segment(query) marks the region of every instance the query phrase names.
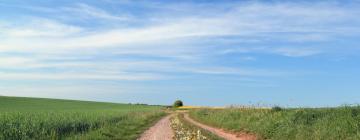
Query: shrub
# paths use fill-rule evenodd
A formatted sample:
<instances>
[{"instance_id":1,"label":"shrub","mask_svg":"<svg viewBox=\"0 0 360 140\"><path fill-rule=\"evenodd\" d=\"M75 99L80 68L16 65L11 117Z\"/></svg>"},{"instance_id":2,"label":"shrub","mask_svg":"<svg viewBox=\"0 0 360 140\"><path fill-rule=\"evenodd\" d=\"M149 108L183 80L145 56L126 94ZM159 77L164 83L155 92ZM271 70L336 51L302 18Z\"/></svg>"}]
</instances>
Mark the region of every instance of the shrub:
<instances>
[{"instance_id":1,"label":"shrub","mask_svg":"<svg viewBox=\"0 0 360 140\"><path fill-rule=\"evenodd\" d=\"M281 111L282 111L282 108L279 106L276 106L272 107L272 110L276 112Z\"/></svg>"},{"instance_id":2,"label":"shrub","mask_svg":"<svg viewBox=\"0 0 360 140\"><path fill-rule=\"evenodd\" d=\"M176 100L173 105L175 107L179 107L183 106L183 102L180 100Z\"/></svg>"}]
</instances>

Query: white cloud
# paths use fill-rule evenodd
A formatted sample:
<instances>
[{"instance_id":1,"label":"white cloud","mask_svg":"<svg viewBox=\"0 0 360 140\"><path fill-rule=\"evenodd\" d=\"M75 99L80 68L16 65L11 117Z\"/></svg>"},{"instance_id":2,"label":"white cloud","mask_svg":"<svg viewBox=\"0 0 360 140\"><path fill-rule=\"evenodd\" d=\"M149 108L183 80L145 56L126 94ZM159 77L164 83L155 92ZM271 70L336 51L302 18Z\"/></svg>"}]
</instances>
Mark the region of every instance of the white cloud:
<instances>
[{"instance_id":1,"label":"white cloud","mask_svg":"<svg viewBox=\"0 0 360 140\"><path fill-rule=\"evenodd\" d=\"M201 42L201 37L196 40L190 38L199 37L224 36L236 35L240 38L250 36L262 40L275 35L272 39L276 39L276 35L279 40L298 41L323 41L331 39L328 28L333 24L346 22L353 19L350 15L355 11L334 7L329 7L314 4L313 6L305 5L277 4L273 5L257 4L252 4L248 5L239 5L236 10L224 13L219 13L214 16L201 17L191 16L170 20L164 20L168 22L155 24L152 23L147 26L138 28L137 27L117 28L101 30L91 33L85 32L78 36L68 36L81 30L70 25L45 21L36 22L35 24L45 23L43 29L20 28L13 31L10 30L8 34L18 36L35 36L39 35L44 36L38 39L23 40L26 44L18 44L17 40L13 38L7 45L18 46L30 45L35 47L25 47L27 48L42 47L59 49L62 48L100 47L118 47L126 45L146 44L154 42L166 42L170 40L188 38L187 42L192 41ZM105 12L85 4L78 4L77 10L100 17L116 18L112 14ZM339 35L347 33L340 27L332 28L332 32L337 32ZM280 33L293 32L302 34L290 35L273 34L267 35L263 33ZM48 39L43 37L66 36L69 37L54 38ZM316 32L316 34L304 34L303 33L311 33Z\"/></svg>"},{"instance_id":2,"label":"white cloud","mask_svg":"<svg viewBox=\"0 0 360 140\"><path fill-rule=\"evenodd\" d=\"M287 47L283 47L281 48L277 48L272 51L275 53L277 53L285 56L294 57L299 57L310 56L315 55L321 53L320 51L314 49L302 48L293 48Z\"/></svg>"},{"instance_id":3,"label":"white cloud","mask_svg":"<svg viewBox=\"0 0 360 140\"><path fill-rule=\"evenodd\" d=\"M220 66L216 67L215 66L211 67L200 67L188 68L184 69L185 71L193 73L201 74L220 75L232 75L240 77L263 77L282 76L287 76L291 75L291 73L287 71L273 70L268 69L252 68L243 68L239 67L235 68L231 67L224 67Z\"/></svg>"},{"instance_id":4,"label":"white cloud","mask_svg":"<svg viewBox=\"0 0 360 140\"><path fill-rule=\"evenodd\" d=\"M255 46L251 47L241 47L233 49L227 49L223 51L219 52L219 54L224 55L232 54L237 53L242 53L244 54L252 52L252 53L256 53L273 54L291 57L301 57L310 56L323 53L320 49L320 48L311 47L301 46L303 47L295 46L271 46L267 46L269 47L263 46ZM251 57L250 60L252 60Z\"/></svg>"},{"instance_id":5,"label":"white cloud","mask_svg":"<svg viewBox=\"0 0 360 140\"><path fill-rule=\"evenodd\" d=\"M69 70L60 74L38 73L0 73L3 79L37 79L81 79L132 80L162 79L164 75L158 74L135 72L150 70L158 73L165 72L183 72L209 74L230 74L248 76L265 76L265 70L252 69L246 70L239 68L231 68L220 66L203 67L204 62L214 54L245 53L267 53L292 57L303 57L326 52L321 48L276 46L264 45L260 47L235 44L230 50L226 43L235 43L240 40L247 40L249 44L254 44L268 41L293 43L306 42L321 42L330 40L338 36L350 34L360 30L355 26L358 22L352 15L357 12L356 9L348 9L332 5L314 4L298 4L284 3L274 4L252 3L237 5L226 11L220 11L204 15L184 15L179 18L171 16L171 12L166 15L150 17L137 21L143 26L133 26L106 28L96 27L96 29L77 26L53 19L30 17L29 22L23 22L19 24L12 23L0 26L1 30L0 52L25 52L40 56L47 56L48 58L0 58L0 67L16 68L20 66L24 69L44 70L44 68ZM85 60L85 62L76 61L68 62L49 62L49 58L58 58L64 59L68 57L91 56L95 57L100 54L107 55L136 55L155 56L174 59L167 62L160 60L152 60L156 62L141 62L135 63L128 60L121 60L114 62ZM66 7L58 9L68 12L62 16L74 16L70 12L75 12L92 18L107 19L110 24L119 24L127 21L130 17L121 15L117 15L86 4L78 4L72 7ZM219 42L215 39L229 36L234 39L230 40L223 39ZM352 20L355 25L342 25ZM94 70L88 73L81 73L82 70ZM250 56L243 59L254 60ZM133 71L128 74L122 74L127 71ZM204 10L214 11L214 9L200 9ZM211 48L219 44L220 47ZM194 63L201 66L195 67ZM117 75L112 78L112 74ZM155 19L162 19L153 21Z\"/></svg>"},{"instance_id":6,"label":"white cloud","mask_svg":"<svg viewBox=\"0 0 360 140\"><path fill-rule=\"evenodd\" d=\"M27 58L19 57L0 57L0 67L5 67L7 68L11 66L21 67L30 62L32 60L25 59Z\"/></svg>"},{"instance_id":7,"label":"white cloud","mask_svg":"<svg viewBox=\"0 0 360 140\"><path fill-rule=\"evenodd\" d=\"M24 23L20 24L13 24L0 26L0 30L2 30L1 34L5 34L6 36L4 37L12 39L30 37L37 37L44 38L44 40L50 37L62 37L72 35L81 32L83 29L80 27L75 26L62 23L49 19L33 17L31 17L24 19ZM30 44L31 40L32 39L30 39L26 41Z\"/></svg>"},{"instance_id":8,"label":"white cloud","mask_svg":"<svg viewBox=\"0 0 360 140\"><path fill-rule=\"evenodd\" d=\"M89 73L79 73L81 72L75 73L43 73L45 72L40 73L36 73L26 72L28 73L14 72L9 73L7 72L0 72L0 79L3 80L129 80L133 81L142 80L156 80L165 79L165 76L159 75L160 74L142 73L115 73L109 74Z\"/></svg>"},{"instance_id":9,"label":"white cloud","mask_svg":"<svg viewBox=\"0 0 360 140\"><path fill-rule=\"evenodd\" d=\"M118 20L122 21L125 20L130 20L131 18L131 16L129 15L120 15L122 16L111 14L101 9L88 5L84 3L79 3L72 7L66 7L60 8L65 11L74 13L75 12L79 14L77 15L81 15L86 18L87 17L96 18L112 20Z\"/></svg>"}]
</instances>

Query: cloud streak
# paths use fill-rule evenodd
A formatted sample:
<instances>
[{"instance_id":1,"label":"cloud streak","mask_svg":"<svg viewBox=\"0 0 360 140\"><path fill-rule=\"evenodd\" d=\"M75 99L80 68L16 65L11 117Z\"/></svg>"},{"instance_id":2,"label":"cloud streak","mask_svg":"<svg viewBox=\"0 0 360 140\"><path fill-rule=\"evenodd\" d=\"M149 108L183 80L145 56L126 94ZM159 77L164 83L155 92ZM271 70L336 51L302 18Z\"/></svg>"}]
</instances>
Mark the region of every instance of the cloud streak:
<instances>
[{"instance_id":1,"label":"cloud streak","mask_svg":"<svg viewBox=\"0 0 360 140\"><path fill-rule=\"evenodd\" d=\"M54 11L41 10L42 12L56 14L64 12L61 16L66 18L62 20L58 18L41 17L41 15L26 16L19 25L13 21L1 26L0 52L27 53L37 56L56 57L62 59L69 57L89 57L94 59L86 59L82 61L65 62L59 63L49 61L45 58L26 58L4 57L1 61L0 68L28 69L37 72L29 74L19 73L1 73L3 78L28 79L39 77L39 79L86 79L135 80L162 79L162 72L175 73L189 73L223 75L230 74L248 76L258 76L265 72L261 68L257 67L250 71L244 70L239 66L234 65L226 66L219 64L209 65L207 60L214 59L217 55L244 54L249 55L255 53L279 55L287 57L304 57L327 53L324 47L305 46L307 42L318 43L328 42L341 36L350 36L359 32L358 24L359 20L353 17L360 12L354 8L342 7L335 4L317 3L270 3L253 2L249 3L237 3L228 10L217 10L212 9L214 5L208 7L204 6L204 11L213 11L208 14L190 15L186 14L182 15L165 4L163 9L170 12L162 14L146 15L146 10L141 14L133 16L115 14L89 4L81 3L76 3L70 6L64 6L56 7ZM103 28L84 26L70 22L74 14L96 24L97 19L107 20L110 25ZM108 73L129 72L112 78L110 74L94 73L80 74L82 70L95 69L105 67L112 70ZM40 72L47 69L63 71L58 75L46 74L42 76ZM148 57L151 62L135 63L131 59L142 59L138 56ZM138 22L135 27L128 24L119 27L111 25ZM199 11L191 6L183 5L189 11ZM148 70L156 73L138 73L140 67L142 72ZM131 61L124 59L116 59L120 57L130 57ZM93 61L95 59L105 59L101 61ZM181 15L179 18L170 15ZM256 61L256 57L248 57ZM76 73L70 73L66 71L76 71ZM26 18L29 22L24 22Z\"/></svg>"},{"instance_id":2,"label":"cloud streak","mask_svg":"<svg viewBox=\"0 0 360 140\"><path fill-rule=\"evenodd\" d=\"M84 3L79 3L72 7L64 7L60 9L63 11L64 11L72 13L78 13L78 15L80 15L85 18L94 18L110 20L115 20L126 21L131 19L131 16L129 15L124 15L120 16L111 14L103 10L89 5Z\"/></svg>"}]
</instances>

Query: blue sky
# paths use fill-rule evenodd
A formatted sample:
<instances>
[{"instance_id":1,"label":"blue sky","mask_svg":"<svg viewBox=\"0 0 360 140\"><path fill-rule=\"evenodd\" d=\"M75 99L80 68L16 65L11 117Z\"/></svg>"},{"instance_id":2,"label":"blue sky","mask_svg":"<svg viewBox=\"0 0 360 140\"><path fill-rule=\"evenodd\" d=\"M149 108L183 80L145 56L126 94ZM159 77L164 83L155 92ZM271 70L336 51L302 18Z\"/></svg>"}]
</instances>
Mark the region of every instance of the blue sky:
<instances>
[{"instance_id":1,"label":"blue sky","mask_svg":"<svg viewBox=\"0 0 360 140\"><path fill-rule=\"evenodd\" d=\"M158 104L170 104L177 99L183 100L185 104L210 106L243 105L271 105L313 107L360 103L360 68L359 64L360 60L360 1L354 1L209 1L138 1L98 0L94 1L54 0L43 1L33 0L0 0L0 95L57 98L104 101Z\"/></svg>"}]
</instances>

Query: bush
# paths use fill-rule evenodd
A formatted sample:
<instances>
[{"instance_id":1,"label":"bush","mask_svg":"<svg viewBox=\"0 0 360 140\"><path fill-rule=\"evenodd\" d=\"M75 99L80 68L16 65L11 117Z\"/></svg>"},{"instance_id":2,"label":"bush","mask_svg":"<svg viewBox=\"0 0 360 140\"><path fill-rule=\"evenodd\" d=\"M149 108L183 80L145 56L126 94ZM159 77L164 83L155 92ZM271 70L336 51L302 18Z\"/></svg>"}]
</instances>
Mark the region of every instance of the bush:
<instances>
[{"instance_id":1,"label":"bush","mask_svg":"<svg viewBox=\"0 0 360 140\"><path fill-rule=\"evenodd\" d=\"M179 107L183 106L183 102L180 100L176 100L173 105L175 107Z\"/></svg>"},{"instance_id":2,"label":"bush","mask_svg":"<svg viewBox=\"0 0 360 140\"><path fill-rule=\"evenodd\" d=\"M282 111L282 108L279 106L276 106L272 107L272 110L276 112L281 111Z\"/></svg>"}]
</instances>

